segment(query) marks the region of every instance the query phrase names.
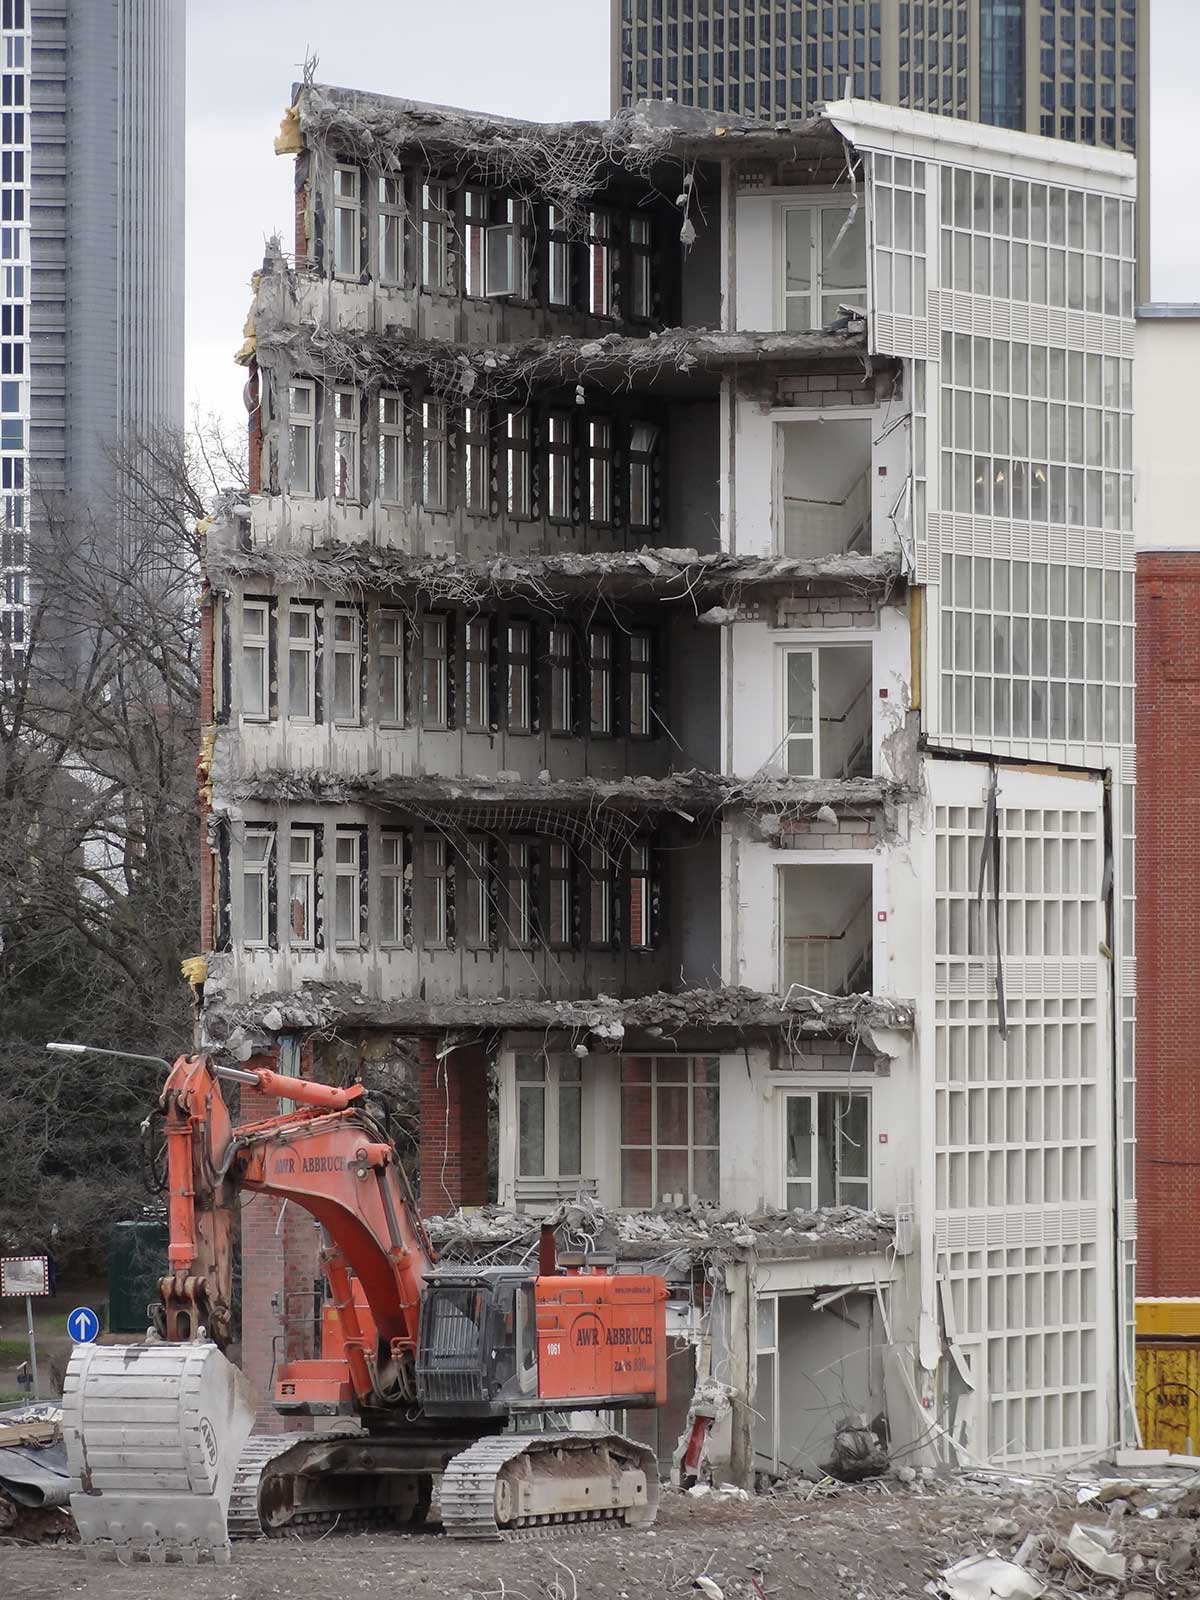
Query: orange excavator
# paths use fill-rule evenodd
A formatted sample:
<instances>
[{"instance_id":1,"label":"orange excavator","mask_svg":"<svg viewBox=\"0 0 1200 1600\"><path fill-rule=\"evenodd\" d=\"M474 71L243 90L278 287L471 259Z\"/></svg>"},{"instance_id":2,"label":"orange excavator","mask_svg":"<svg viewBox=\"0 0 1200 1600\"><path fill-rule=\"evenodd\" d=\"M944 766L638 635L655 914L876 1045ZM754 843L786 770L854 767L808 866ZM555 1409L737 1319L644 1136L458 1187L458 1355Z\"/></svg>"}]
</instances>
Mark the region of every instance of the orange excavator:
<instances>
[{"instance_id":1,"label":"orange excavator","mask_svg":"<svg viewBox=\"0 0 1200 1600\"><path fill-rule=\"evenodd\" d=\"M615 1432L565 1426L566 1413L660 1406L665 1396L665 1283L656 1277L557 1263L552 1230L543 1229L536 1272L523 1267L439 1267L397 1155L361 1084L343 1088L181 1056L170 1071L159 1103L166 1123L169 1253L152 1326L143 1344L76 1346L64 1389L64 1434L75 1484L71 1504L83 1543L127 1559L228 1560L231 1536L423 1521L435 1498L448 1534L493 1539L552 1524L610 1519L647 1526L657 1514L658 1482L654 1452ZM273 1400L281 1412L331 1419L314 1432L252 1434L257 1397L223 1352L230 1342L234 1208L241 1193L277 1195L311 1213L323 1228L322 1268L328 1289L321 1357L278 1366ZM294 1109L233 1127L220 1080L241 1085L243 1111L252 1096L275 1097Z\"/></svg>"}]
</instances>

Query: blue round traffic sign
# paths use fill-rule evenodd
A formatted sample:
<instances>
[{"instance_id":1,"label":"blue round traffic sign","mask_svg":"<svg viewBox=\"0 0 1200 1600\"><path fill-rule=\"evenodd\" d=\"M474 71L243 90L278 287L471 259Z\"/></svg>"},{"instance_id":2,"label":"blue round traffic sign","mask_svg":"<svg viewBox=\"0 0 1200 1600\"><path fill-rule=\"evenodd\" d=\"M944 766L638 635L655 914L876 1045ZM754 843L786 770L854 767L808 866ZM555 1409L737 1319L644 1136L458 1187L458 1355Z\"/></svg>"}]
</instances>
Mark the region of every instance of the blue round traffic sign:
<instances>
[{"instance_id":1,"label":"blue round traffic sign","mask_svg":"<svg viewBox=\"0 0 1200 1600\"><path fill-rule=\"evenodd\" d=\"M67 1321L68 1332L74 1343L92 1343L97 1338L100 1328L99 1318L93 1310L87 1307L77 1307L69 1315Z\"/></svg>"}]
</instances>

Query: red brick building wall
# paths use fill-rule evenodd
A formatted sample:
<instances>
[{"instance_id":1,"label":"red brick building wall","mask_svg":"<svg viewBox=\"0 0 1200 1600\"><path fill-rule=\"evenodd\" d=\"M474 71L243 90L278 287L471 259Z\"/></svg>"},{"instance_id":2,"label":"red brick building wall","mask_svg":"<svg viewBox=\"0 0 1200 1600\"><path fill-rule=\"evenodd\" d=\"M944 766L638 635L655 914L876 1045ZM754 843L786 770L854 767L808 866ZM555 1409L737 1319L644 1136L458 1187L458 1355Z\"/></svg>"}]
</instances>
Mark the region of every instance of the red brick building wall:
<instances>
[{"instance_id":1,"label":"red brick building wall","mask_svg":"<svg viewBox=\"0 0 1200 1600\"><path fill-rule=\"evenodd\" d=\"M488 1200L488 1061L482 1047L475 1045L455 1049L439 1060L440 1040L422 1038L417 1045L420 1132L419 1169L421 1214L438 1215L456 1207L482 1205Z\"/></svg>"},{"instance_id":2,"label":"red brick building wall","mask_svg":"<svg viewBox=\"0 0 1200 1600\"><path fill-rule=\"evenodd\" d=\"M1200 1054L1196 1043L1195 995L1200 974L1200 551L1142 553L1137 560L1137 923L1138 1030L1137 1035L1137 1105L1138 1293L1145 1296L1200 1295Z\"/></svg>"}]
</instances>

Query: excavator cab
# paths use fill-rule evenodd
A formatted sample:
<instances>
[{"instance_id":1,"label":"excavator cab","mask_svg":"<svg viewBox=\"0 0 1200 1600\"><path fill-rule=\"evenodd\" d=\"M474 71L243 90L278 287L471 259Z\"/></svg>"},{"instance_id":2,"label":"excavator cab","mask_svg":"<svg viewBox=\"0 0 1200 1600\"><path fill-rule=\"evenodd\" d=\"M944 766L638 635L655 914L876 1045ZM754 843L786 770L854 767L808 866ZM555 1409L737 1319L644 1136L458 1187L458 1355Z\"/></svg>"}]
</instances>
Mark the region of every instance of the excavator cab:
<instances>
[{"instance_id":1,"label":"excavator cab","mask_svg":"<svg viewBox=\"0 0 1200 1600\"><path fill-rule=\"evenodd\" d=\"M421 1308L416 1369L419 1400L429 1415L504 1416L513 1408L537 1399L537 1343L534 1280L525 1270L502 1267L472 1271L438 1271L426 1279Z\"/></svg>"}]
</instances>

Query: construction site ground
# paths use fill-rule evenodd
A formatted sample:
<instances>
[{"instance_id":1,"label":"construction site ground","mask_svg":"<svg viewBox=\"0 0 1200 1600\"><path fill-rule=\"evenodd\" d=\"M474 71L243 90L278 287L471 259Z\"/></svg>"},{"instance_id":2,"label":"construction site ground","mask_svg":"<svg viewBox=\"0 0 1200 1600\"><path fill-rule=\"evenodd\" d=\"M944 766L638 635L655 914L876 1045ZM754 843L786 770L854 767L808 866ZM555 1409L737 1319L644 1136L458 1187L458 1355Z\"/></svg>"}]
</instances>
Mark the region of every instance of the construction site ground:
<instances>
[{"instance_id":1,"label":"construction site ground","mask_svg":"<svg viewBox=\"0 0 1200 1600\"><path fill-rule=\"evenodd\" d=\"M92 1600L282 1600L345 1600L345 1596L428 1596L443 1600L632 1600L699 1594L725 1600L890 1600L949 1593L941 1575L962 1558L993 1551L1010 1560L1025 1543L1028 1574L1047 1596L1094 1595L1119 1600L1170 1600L1200 1594L1200 1523L1192 1509L1194 1492L1169 1503L1142 1494L1079 1505L1077 1484L1027 1490L1009 1483L904 1484L891 1479L802 1498L809 1484L752 1500L665 1492L657 1525L652 1531L602 1530L510 1543L452 1542L431 1532L287 1538L237 1545L230 1567L127 1567L87 1559L78 1545L0 1546L0 1574L6 1595L26 1600L79 1596ZM1075 1523L1117 1529L1112 1546L1124 1556L1125 1575L1119 1580L1098 1578L1064 1549Z\"/></svg>"}]
</instances>

